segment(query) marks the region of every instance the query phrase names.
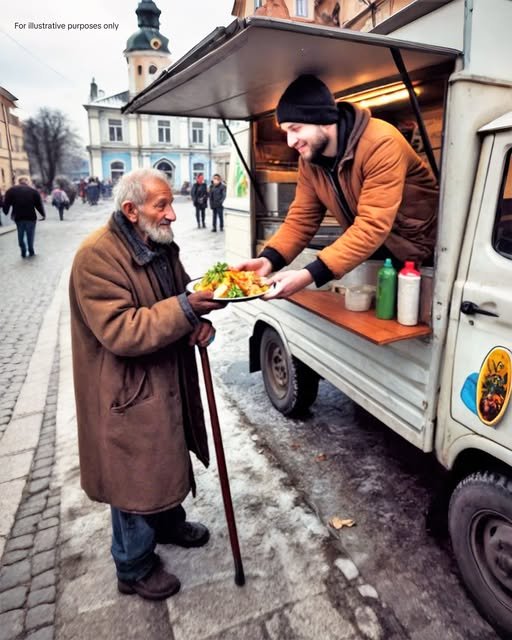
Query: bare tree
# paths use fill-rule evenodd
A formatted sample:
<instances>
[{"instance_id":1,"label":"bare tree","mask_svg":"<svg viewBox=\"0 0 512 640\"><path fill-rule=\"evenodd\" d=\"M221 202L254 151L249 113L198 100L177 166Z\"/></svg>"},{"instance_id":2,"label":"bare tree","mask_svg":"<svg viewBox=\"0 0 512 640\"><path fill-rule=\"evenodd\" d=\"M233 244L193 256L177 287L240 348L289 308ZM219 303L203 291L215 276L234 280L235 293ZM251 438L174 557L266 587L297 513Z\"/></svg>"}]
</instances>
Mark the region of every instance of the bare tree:
<instances>
[{"instance_id":1,"label":"bare tree","mask_svg":"<svg viewBox=\"0 0 512 640\"><path fill-rule=\"evenodd\" d=\"M77 134L75 133L66 116L62 111L44 107L39 110L37 114L24 122L24 134L25 148L29 157L31 172L39 174L44 185L48 190L52 188L55 176L59 173L66 173L66 166L73 157L83 155Z\"/></svg>"}]
</instances>

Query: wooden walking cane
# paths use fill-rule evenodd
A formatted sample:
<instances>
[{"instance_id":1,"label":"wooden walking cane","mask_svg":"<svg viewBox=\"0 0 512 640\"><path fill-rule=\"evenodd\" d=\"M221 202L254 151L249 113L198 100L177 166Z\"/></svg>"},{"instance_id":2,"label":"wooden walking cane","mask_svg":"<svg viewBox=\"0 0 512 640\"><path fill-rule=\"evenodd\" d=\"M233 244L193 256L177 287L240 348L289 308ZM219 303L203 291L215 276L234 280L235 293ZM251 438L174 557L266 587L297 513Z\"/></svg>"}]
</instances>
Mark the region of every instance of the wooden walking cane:
<instances>
[{"instance_id":1,"label":"wooden walking cane","mask_svg":"<svg viewBox=\"0 0 512 640\"><path fill-rule=\"evenodd\" d=\"M245 578L239 544L233 507L226 465L218 416L212 381L209 359L206 347L199 347L206 391L211 421L212 430L215 448L222 495L235 568L235 583L239 586L245 585Z\"/></svg>"}]
</instances>

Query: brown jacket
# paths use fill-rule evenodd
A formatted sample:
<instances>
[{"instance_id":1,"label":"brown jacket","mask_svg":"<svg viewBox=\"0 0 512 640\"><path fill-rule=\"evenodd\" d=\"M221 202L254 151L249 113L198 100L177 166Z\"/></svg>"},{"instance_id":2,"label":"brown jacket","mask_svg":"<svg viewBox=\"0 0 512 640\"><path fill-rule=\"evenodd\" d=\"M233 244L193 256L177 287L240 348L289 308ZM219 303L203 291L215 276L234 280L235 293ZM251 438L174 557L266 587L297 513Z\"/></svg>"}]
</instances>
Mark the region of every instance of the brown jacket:
<instances>
[{"instance_id":1,"label":"brown jacket","mask_svg":"<svg viewBox=\"0 0 512 640\"><path fill-rule=\"evenodd\" d=\"M208 466L208 449L197 376L194 349L188 346L186 337L193 328L177 296L164 297L152 264L128 242L119 225L112 217L108 224L91 235L80 247L73 263L70 284L72 347L82 488L91 499L107 503L126 511L142 513L157 512L181 503L194 485L189 450L193 450L204 464ZM173 274L176 294L183 292L189 279L179 261L177 245L172 244L166 250L167 262Z\"/></svg>"},{"instance_id":2,"label":"brown jacket","mask_svg":"<svg viewBox=\"0 0 512 640\"><path fill-rule=\"evenodd\" d=\"M387 122L371 117L368 110L355 106L355 123L347 145L347 149L338 166L339 182L354 217L353 223L344 215L335 190L328 175L320 166L300 160L298 182L295 196L284 223L266 246L278 251L288 264L304 249L317 231L327 209L334 215L344 232L334 243L319 252L318 257L337 277L341 277L366 259L383 244L400 260L421 261L432 254L435 242L438 190L435 179L426 164L422 161L399 131Z\"/></svg>"}]
</instances>

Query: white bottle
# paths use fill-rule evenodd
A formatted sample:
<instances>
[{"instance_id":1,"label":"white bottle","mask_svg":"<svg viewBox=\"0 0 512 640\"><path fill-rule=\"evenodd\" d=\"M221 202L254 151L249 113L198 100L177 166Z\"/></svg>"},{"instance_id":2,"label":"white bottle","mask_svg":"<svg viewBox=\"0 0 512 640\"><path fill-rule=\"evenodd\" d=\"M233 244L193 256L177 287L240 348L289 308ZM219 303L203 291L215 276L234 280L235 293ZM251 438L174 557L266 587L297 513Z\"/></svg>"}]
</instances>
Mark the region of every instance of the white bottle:
<instances>
[{"instance_id":1,"label":"white bottle","mask_svg":"<svg viewBox=\"0 0 512 640\"><path fill-rule=\"evenodd\" d=\"M399 272L398 279L398 291L397 320L401 325L413 326L418 323L418 319L420 295L420 285L421 277L420 272L416 270L412 261L406 261L403 269Z\"/></svg>"}]
</instances>

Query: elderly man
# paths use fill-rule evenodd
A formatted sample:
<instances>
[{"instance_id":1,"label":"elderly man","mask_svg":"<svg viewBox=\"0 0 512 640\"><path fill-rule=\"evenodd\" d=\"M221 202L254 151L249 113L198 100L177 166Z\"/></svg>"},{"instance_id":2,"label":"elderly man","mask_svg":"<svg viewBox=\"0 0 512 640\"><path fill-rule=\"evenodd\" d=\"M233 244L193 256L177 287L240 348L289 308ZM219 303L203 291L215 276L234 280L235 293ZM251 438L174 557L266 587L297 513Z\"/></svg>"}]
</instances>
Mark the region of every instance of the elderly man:
<instances>
[{"instance_id":1,"label":"elderly man","mask_svg":"<svg viewBox=\"0 0 512 640\"><path fill-rule=\"evenodd\" d=\"M438 195L438 187L431 171L398 130L387 122L372 117L367 109L348 103L336 103L327 86L315 76L305 74L292 82L280 99L275 113L281 128L286 134L288 145L296 149L300 157L296 194L283 225L267 243L259 257L241 264L236 268L254 270L264 276L287 265L306 247L317 231L327 209L333 214L343 230L342 235L331 245L323 249L314 260L302 270L287 270L272 277L277 284L274 292L266 297L287 297L313 283L320 286L332 279L341 277L368 258L383 259L387 257L394 259L396 265L409 259L424 264L431 263L435 244Z\"/></svg>"},{"instance_id":2,"label":"elderly man","mask_svg":"<svg viewBox=\"0 0 512 640\"><path fill-rule=\"evenodd\" d=\"M37 216L37 211L41 216L41 220L45 219L45 212L41 197L38 191L29 185L29 179L23 176L18 179L18 185L14 186L7 190L3 202L3 211L7 215L12 207L12 217L16 224L17 228L18 242L21 252L22 258L30 257L35 256L34 245L34 241Z\"/></svg>"},{"instance_id":3,"label":"elderly man","mask_svg":"<svg viewBox=\"0 0 512 640\"><path fill-rule=\"evenodd\" d=\"M179 249L173 241L172 223L176 218L171 190L164 173L149 169L134 171L122 177L115 190L115 211L106 225L98 230L82 244L74 260L70 282L72 346L82 488L91 499L111 505L113 535L111 549L117 571L119 592L154 600L166 598L179 591L180 581L165 570L154 551L157 543L196 547L204 545L209 539L208 529L202 524L186 522L182 501L195 486L189 451L193 451L203 464L208 465L208 450L193 345L206 346L214 339L212 324L201 319L203 315L222 306L204 291L186 295L185 286L189 280L179 260Z\"/></svg>"}]
</instances>

